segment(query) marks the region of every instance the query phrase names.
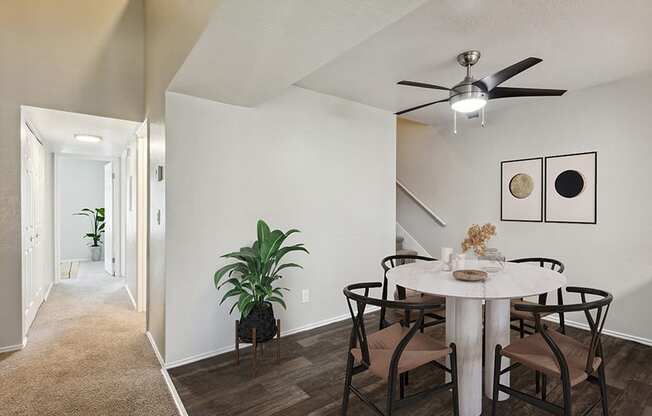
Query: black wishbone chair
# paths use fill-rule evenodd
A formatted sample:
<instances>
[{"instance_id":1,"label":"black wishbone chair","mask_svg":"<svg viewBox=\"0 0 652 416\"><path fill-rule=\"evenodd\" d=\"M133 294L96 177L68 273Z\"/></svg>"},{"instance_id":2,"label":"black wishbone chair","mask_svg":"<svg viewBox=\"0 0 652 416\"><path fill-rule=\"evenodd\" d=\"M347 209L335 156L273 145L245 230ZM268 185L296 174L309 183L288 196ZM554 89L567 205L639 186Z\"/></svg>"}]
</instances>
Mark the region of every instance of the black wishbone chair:
<instances>
[{"instance_id":1,"label":"black wishbone chair","mask_svg":"<svg viewBox=\"0 0 652 416\"><path fill-rule=\"evenodd\" d=\"M527 312L517 310L515 307L518 304L537 304L520 299L512 300L511 313L511 321L518 321L519 326L511 325L512 329L519 331L520 337L523 338L526 334L531 335L536 329L534 325L534 318L532 314ZM564 264L558 260L549 258L535 257L530 258L520 258L509 261L513 263L527 263L538 264L539 267L546 268L562 273L564 272L565 268ZM563 313L559 312L559 329L561 333L565 334L565 322ZM557 299L558 305L563 305L563 295L562 288L557 289ZM539 294L538 304L545 305L547 301L547 293ZM548 314L542 316L550 315Z\"/></svg>"},{"instance_id":2,"label":"black wishbone chair","mask_svg":"<svg viewBox=\"0 0 652 416\"><path fill-rule=\"evenodd\" d=\"M425 316L430 319L424 322L420 328L422 332L424 328L437 325L445 322L445 308L446 298L441 296L426 294L411 290L407 290L403 287L397 285L394 295L394 300L403 301L411 303L428 303L436 306L429 310L425 310ZM389 283L387 277L388 271L395 267L406 263L418 261L437 261L437 259L429 257L414 255L393 255L385 257L381 262L381 265L384 271L383 279L382 300L388 300L388 289ZM408 310L393 310L395 316L395 320L410 323L415 321ZM391 324L387 319L387 312L385 308L381 307L379 330Z\"/></svg>"},{"instance_id":3,"label":"black wishbone chair","mask_svg":"<svg viewBox=\"0 0 652 416\"><path fill-rule=\"evenodd\" d=\"M553 414L565 416L572 416L571 388L585 380L600 387L601 399L589 407L582 415L588 415L601 402L603 415L608 416L607 386L605 376L605 362L600 338L613 296L602 290L578 287L567 287L566 292L580 294L582 303L565 305L552 305L522 304L516 305L517 310L533 314L537 332L533 335L518 340L505 347L496 345L494 376L492 416L496 416L496 408L499 392L503 392ZM556 331L549 331L541 322L541 314L575 312L584 311L591 333L591 343L587 346L574 339ZM541 391L541 399L526 393L500 384L500 376L521 365L528 367L543 374L543 383ZM546 401L546 377L560 378L563 395L563 406ZM503 370L501 364L502 357L507 357L514 363ZM586 295L599 297L599 299L587 302Z\"/></svg>"},{"instance_id":4,"label":"black wishbone chair","mask_svg":"<svg viewBox=\"0 0 652 416\"><path fill-rule=\"evenodd\" d=\"M351 392L380 416L391 416L395 408L425 394L451 390L453 398L453 415L458 416L457 364L455 343L448 346L426 335L418 333L425 316L425 311L436 305L390 301L369 297L370 289L382 287L380 282L354 284L347 286L344 290L353 323L349 347L341 415L346 416ZM364 313L367 305L411 311L417 315L416 322L410 327L397 323L371 334L367 335L364 322ZM434 386L427 390L407 396L405 378L407 372L427 364L431 364L451 374L451 382ZM373 374L387 381L387 394L384 412L378 407L358 388L352 382L353 376L368 370ZM438 362L447 356L450 358L450 368ZM397 380L399 384L399 400L395 399ZM356 293L363 290L364 294ZM356 305L355 311L352 304Z\"/></svg>"}]
</instances>

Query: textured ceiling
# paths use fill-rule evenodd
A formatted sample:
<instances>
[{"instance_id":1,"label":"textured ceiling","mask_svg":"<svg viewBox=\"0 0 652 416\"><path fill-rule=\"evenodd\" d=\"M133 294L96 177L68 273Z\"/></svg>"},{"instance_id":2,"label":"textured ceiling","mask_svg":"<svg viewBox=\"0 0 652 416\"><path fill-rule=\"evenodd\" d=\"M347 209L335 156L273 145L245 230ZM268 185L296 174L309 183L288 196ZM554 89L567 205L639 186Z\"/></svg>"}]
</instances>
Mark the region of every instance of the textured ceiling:
<instances>
[{"instance_id":1,"label":"textured ceiling","mask_svg":"<svg viewBox=\"0 0 652 416\"><path fill-rule=\"evenodd\" d=\"M442 0L429 2L312 73L296 84L302 87L393 111L448 97L445 91L425 90L395 85L398 80L406 79L450 86L463 79L464 71L454 60L459 52L470 49L480 49L482 57L472 72L477 77L488 75L529 56L541 57L544 61L502 85L511 86L567 89L571 91L612 81L652 69L652 56L649 43L652 38L652 0L630 0L626 2L595 0ZM405 114L408 119L430 124L451 123L452 114L446 103ZM487 104L487 112L528 100L550 100L564 98L509 98Z\"/></svg>"},{"instance_id":2,"label":"textured ceiling","mask_svg":"<svg viewBox=\"0 0 652 416\"><path fill-rule=\"evenodd\" d=\"M337 0L317 1L291 0L222 0L214 12L206 29L171 83L169 90L232 104L251 106L258 104L280 93L294 83L380 30L423 4L427 0Z\"/></svg>"},{"instance_id":3,"label":"textured ceiling","mask_svg":"<svg viewBox=\"0 0 652 416\"><path fill-rule=\"evenodd\" d=\"M96 157L102 158L119 156L126 147L127 143L136 138L136 132L142 123L117 119L34 107L22 106L22 117L37 133L40 139L44 141L49 150L55 153ZM100 136L103 140L99 143L85 143L77 141L74 137L75 134L87 134Z\"/></svg>"}]
</instances>

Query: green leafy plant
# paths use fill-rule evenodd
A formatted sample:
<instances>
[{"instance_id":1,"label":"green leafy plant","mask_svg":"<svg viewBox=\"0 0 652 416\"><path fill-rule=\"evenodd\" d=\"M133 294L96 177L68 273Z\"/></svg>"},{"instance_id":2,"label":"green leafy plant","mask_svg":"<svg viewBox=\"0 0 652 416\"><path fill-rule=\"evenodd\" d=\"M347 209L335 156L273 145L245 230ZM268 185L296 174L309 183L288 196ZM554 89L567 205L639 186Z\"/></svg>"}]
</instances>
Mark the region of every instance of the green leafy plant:
<instances>
[{"instance_id":1,"label":"green leafy plant","mask_svg":"<svg viewBox=\"0 0 652 416\"><path fill-rule=\"evenodd\" d=\"M237 307L243 317L247 316L255 307L266 302L275 302L287 308L283 298L283 291L290 290L282 287L275 287L275 282L282 277L280 271L292 268L303 268L297 263L281 263L283 257L292 252L300 251L309 253L302 243L288 246L282 246L286 239L291 235L300 231L293 228L285 233L279 230L270 231L269 227L262 219L257 222L257 240L249 247L242 247L239 251L226 254L220 257L237 260L236 262L223 266L214 273L214 284L218 290L227 285L232 287L224 295L220 303L221 304L230 298L238 298L229 311L230 314ZM227 280L220 283L226 275Z\"/></svg>"},{"instance_id":2,"label":"green leafy plant","mask_svg":"<svg viewBox=\"0 0 652 416\"><path fill-rule=\"evenodd\" d=\"M102 242L101 239L102 235L105 231L105 208L95 208L95 211L88 208L84 208L79 212L72 215L76 215L90 217L92 229L90 233L86 233L83 238L88 238L92 241L89 245L92 247L99 247Z\"/></svg>"}]
</instances>

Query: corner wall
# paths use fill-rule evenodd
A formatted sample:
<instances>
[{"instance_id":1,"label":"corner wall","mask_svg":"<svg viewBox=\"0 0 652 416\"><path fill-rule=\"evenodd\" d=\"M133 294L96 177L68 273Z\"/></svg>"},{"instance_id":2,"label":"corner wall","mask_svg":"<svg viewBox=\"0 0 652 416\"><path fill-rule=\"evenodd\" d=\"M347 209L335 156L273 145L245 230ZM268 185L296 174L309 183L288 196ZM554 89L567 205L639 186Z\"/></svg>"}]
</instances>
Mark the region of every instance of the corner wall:
<instances>
[{"instance_id":1,"label":"corner wall","mask_svg":"<svg viewBox=\"0 0 652 416\"><path fill-rule=\"evenodd\" d=\"M292 242L304 242L312 254L292 256L306 269L288 272L281 282L292 290L286 297L288 311L274 307L285 331L348 314L342 290L346 283L380 280L380 259L395 249L395 118L391 113L296 87L290 87L285 93L255 108L238 107L174 93L167 93L167 165L166 310L175 312L166 315L166 362L170 365L207 356L233 347L233 325L239 314L228 315L230 304L218 305L221 296L213 285L213 273L225 261L218 256L248 244L256 238L256 220L263 217L272 227L282 229L299 228L302 232L292 237ZM311 303L301 304L301 289L310 289Z\"/></svg>"},{"instance_id":2,"label":"corner wall","mask_svg":"<svg viewBox=\"0 0 652 416\"><path fill-rule=\"evenodd\" d=\"M166 156L165 96L168 86L203 31L215 7L219 4L220 0L193 0L191 5L185 0L143 0L145 17L145 98L146 116L149 122L148 131L149 166L151 172L158 166L165 166ZM161 355L165 358L165 254L166 182L157 180L150 174L149 190L148 255L147 271L148 275L147 296L147 328Z\"/></svg>"},{"instance_id":3,"label":"corner wall","mask_svg":"<svg viewBox=\"0 0 652 416\"><path fill-rule=\"evenodd\" d=\"M652 222L650 218L652 203L652 188L649 184L652 173L652 142L649 124L652 103L643 91L652 91L652 74L578 91L571 91L559 98L524 99L503 110L493 111L489 102L486 128L480 128L477 120L458 126L458 135L453 135L449 125L436 128L402 120L398 122L397 177L449 223L445 228L437 226L403 194L397 193L397 219L430 253L439 253L440 246L459 247L468 226L474 223L493 222L497 227L498 236L491 242L509 258L540 256L557 258L565 263L569 285L596 287L612 292L615 298L605 327L610 330L652 341L652 327L646 319L652 312L649 300L652 293ZM500 222L500 161L563 154L594 150L598 152L598 225ZM584 322L583 316L572 316L573 321ZM569 294L566 303L573 301Z\"/></svg>"}]
</instances>

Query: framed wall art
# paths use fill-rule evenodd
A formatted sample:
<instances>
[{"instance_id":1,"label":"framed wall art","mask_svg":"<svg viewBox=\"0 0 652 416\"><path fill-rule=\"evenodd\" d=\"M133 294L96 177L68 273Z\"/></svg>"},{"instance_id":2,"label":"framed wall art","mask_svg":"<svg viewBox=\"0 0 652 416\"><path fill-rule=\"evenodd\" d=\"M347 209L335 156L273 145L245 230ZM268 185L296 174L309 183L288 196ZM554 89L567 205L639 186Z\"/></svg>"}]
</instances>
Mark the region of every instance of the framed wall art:
<instances>
[{"instance_id":1,"label":"framed wall art","mask_svg":"<svg viewBox=\"0 0 652 416\"><path fill-rule=\"evenodd\" d=\"M580 153L545 157L545 173L546 179L545 202L545 222L554 223L597 224L597 152Z\"/></svg>"},{"instance_id":2,"label":"framed wall art","mask_svg":"<svg viewBox=\"0 0 652 416\"><path fill-rule=\"evenodd\" d=\"M501 162L501 221L543 222L543 182L544 178L543 169L543 158L534 158L505 161Z\"/></svg>"}]
</instances>

